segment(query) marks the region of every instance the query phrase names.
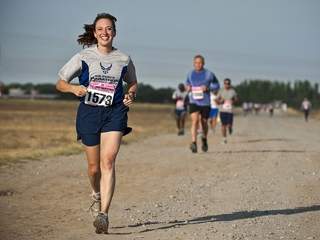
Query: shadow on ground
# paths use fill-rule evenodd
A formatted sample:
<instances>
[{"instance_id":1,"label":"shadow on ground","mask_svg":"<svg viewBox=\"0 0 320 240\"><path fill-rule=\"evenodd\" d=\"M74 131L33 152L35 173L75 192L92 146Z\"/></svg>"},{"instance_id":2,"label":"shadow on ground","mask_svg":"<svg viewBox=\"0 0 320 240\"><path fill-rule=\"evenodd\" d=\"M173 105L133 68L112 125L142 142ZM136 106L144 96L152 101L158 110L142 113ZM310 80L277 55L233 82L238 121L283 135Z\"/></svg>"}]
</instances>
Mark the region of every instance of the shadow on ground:
<instances>
[{"instance_id":1,"label":"shadow on ground","mask_svg":"<svg viewBox=\"0 0 320 240\"><path fill-rule=\"evenodd\" d=\"M250 143L265 142L289 142L294 141L293 139L283 138L266 138L264 139L251 139L244 141L238 141L241 143Z\"/></svg>"},{"instance_id":2,"label":"shadow on ground","mask_svg":"<svg viewBox=\"0 0 320 240\"><path fill-rule=\"evenodd\" d=\"M306 151L304 150L295 150L281 149L277 150L267 149L263 149L259 150L237 150L219 151L214 151L210 153L223 154L229 154L246 153L306 153Z\"/></svg>"},{"instance_id":3,"label":"shadow on ground","mask_svg":"<svg viewBox=\"0 0 320 240\"><path fill-rule=\"evenodd\" d=\"M239 220L244 219L248 219L266 216L283 215L290 215L303 213L308 212L320 211L320 205L312 205L312 206L292 208L290 209L263 210L247 211L242 211L222 214L216 215L209 215L190 219L182 220L173 220L168 222L152 221L144 222L131 225L112 227L112 229L134 228L141 227L145 227L152 226L140 231L135 232L109 233L115 235L127 235L147 232L174 228L186 226L186 225L199 224L214 222L225 222ZM161 226L155 226L159 224Z\"/></svg>"}]
</instances>

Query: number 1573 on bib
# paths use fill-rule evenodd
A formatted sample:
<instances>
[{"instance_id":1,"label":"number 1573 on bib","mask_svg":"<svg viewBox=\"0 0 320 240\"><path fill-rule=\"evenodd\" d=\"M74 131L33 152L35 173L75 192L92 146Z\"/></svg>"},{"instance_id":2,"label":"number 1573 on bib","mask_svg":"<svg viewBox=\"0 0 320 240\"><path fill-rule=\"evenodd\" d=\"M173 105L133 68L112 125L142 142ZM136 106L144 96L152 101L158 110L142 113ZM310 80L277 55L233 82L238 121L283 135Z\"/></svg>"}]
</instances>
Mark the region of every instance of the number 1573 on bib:
<instances>
[{"instance_id":1,"label":"number 1573 on bib","mask_svg":"<svg viewBox=\"0 0 320 240\"><path fill-rule=\"evenodd\" d=\"M110 106L112 103L114 92L107 92L90 89L88 89L88 91L85 97L85 104L96 106Z\"/></svg>"}]
</instances>

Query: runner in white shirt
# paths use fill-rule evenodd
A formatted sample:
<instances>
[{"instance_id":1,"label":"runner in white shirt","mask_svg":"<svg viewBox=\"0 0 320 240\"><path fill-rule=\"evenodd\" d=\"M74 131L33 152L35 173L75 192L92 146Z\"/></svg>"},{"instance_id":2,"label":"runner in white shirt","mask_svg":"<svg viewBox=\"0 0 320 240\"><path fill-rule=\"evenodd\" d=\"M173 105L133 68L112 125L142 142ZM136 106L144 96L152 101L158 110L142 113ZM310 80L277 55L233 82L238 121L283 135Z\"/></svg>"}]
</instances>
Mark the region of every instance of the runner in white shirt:
<instances>
[{"instance_id":1,"label":"runner in white shirt","mask_svg":"<svg viewBox=\"0 0 320 240\"><path fill-rule=\"evenodd\" d=\"M307 123L308 120L311 107L312 106L310 101L306 98L305 97L301 105L301 109L303 110L304 114L304 118Z\"/></svg>"},{"instance_id":2,"label":"runner in white shirt","mask_svg":"<svg viewBox=\"0 0 320 240\"><path fill-rule=\"evenodd\" d=\"M231 135L233 131L233 107L235 102L238 101L238 98L235 90L232 88L230 79L226 78L224 81L224 88L222 88L219 92L218 96L217 103L220 104L220 118L222 126L223 143L227 144L227 129L229 130L229 134Z\"/></svg>"},{"instance_id":3,"label":"runner in white shirt","mask_svg":"<svg viewBox=\"0 0 320 240\"><path fill-rule=\"evenodd\" d=\"M172 96L172 98L175 102L175 112L176 122L178 130L178 136L184 135L184 131L186 114L186 98L188 97L188 93L185 88L185 85L181 83L181 84L178 85L178 89L175 90Z\"/></svg>"},{"instance_id":4,"label":"runner in white shirt","mask_svg":"<svg viewBox=\"0 0 320 240\"><path fill-rule=\"evenodd\" d=\"M243 113L245 117L248 113L249 111L249 104L247 102L243 102L242 107Z\"/></svg>"},{"instance_id":5,"label":"runner in white shirt","mask_svg":"<svg viewBox=\"0 0 320 240\"><path fill-rule=\"evenodd\" d=\"M217 119L219 111L219 107L216 101L217 101L218 98L219 84L216 84L216 85L210 93L210 106L211 108L209 116L209 120L211 128L211 129L214 133L217 122Z\"/></svg>"},{"instance_id":6,"label":"runner in white shirt","mask_svg":"<svg viewBox=\"0 0 320 240\"><path fill-rule=\"evenodd\" d=\"M115 160L119 150L122 137L130 132L132 129L127 127L127 112L135 97L137 88L137 83L134 65L129 56L125 54L113 47L113 40L116 34L116 28L115 23L117 19L109 14L103 13L97 15L93 23L84 25L85 33L79 36L78 43L88 47L75 55L63 66L59 72L59 79L56 86L59 91L72 93L79 97L80 103L77 114L76 127L78 138L84 146L88 164L88 174L92 190L93 205L97 205L96 207L97 215L95 216L94 225L96 229L96 233L108 233L108 228L109 224L108 213L115 187ZM80 85L73 85L69 83L78 76ZM123 81L127 83L128 94L124 94Z\"/></svg>"}]
</instances>

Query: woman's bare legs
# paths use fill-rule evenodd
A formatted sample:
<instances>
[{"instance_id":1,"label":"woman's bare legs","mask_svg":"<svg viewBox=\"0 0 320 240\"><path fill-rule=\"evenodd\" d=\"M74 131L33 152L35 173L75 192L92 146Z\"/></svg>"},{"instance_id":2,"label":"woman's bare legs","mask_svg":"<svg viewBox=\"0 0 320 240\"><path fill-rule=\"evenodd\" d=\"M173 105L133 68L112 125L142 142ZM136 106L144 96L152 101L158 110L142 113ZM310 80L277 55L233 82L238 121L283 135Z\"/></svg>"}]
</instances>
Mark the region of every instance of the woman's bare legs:
<instances>
[{"instance_id":1,"label":"woman's bare legs","mask_svg":"<svg viewBox=\"0 0 320 240\"><path fill-rule=\"evenodd\" d=\"M94 193L96 193L100 192L100 180L101 176L100 165L100 145L95 145L97 146L85 146L85 151L87 159L88 167L88 175L90 183L91 186Z\"/></svg>"},{"instance_id":2,"label":"woman's bare legs","mask_svg":"<svg viewBox=\"0 0 320 240\"><path fill-rule=\"evenodd\" d=\"M115 187L116 176L115 175L115 161L120 147L122 136L122 132L116 131L110 132L105 132L101 134L101 140L100 149L101 147L100 156L101 182L100 181L101 202L101 212L105 213L107 214L109 210Z\"/></svg>"}]
</instances>

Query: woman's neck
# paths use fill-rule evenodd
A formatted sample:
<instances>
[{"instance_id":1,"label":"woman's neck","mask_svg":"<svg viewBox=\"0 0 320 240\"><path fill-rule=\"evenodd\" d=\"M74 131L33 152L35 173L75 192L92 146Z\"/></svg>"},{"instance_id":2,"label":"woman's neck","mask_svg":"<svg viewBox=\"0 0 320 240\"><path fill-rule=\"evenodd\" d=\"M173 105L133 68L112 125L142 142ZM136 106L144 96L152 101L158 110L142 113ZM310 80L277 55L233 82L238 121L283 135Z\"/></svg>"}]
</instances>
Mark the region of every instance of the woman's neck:
<instances>
[{"instance_id":1,"label":"woman's neck","mask_svg":"<svg viewBox=\"0 0 320 240\"><path fill-rule=\"evenodd\" d=\"M109 54L114 48L113 49L112 45L105 46L97 45L97 48L100 53L105 54Z\"/></svg>"}]
</instances>

